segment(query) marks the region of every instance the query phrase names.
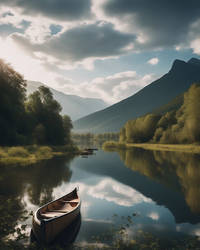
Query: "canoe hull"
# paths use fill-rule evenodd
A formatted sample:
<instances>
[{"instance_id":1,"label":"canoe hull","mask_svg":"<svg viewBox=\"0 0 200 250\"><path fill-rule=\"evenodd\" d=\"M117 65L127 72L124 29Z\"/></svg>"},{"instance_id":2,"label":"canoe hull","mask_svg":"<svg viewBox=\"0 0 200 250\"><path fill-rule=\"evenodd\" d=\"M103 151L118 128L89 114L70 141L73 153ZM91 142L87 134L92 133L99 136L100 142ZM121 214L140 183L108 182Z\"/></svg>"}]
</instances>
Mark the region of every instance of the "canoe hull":
<instances>
[{"instance_id":1,"label":"canoe hull","mask_svg":"<svg viewBox=\"0 0 200 250\"><path fill-rule=\"evenodd\" d=\"M39 210L41 210L41 208L40 208L34 213L32 223L32 227L34 234L39 241L47 244L53 241L57 235L58 235L74 221L80 213L80 203L79 201L79 205L72 211L61 216L57 217L47 220L39 220L38 217Z\"/></svg>"}]
</instances>

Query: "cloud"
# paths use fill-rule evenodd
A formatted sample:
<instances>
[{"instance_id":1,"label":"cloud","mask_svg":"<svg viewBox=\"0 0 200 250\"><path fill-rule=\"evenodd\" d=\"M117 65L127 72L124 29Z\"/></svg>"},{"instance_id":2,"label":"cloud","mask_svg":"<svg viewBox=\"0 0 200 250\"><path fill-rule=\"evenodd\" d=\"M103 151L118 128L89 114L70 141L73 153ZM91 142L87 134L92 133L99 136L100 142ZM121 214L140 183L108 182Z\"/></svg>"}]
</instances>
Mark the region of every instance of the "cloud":
<instances>
[{"instance_id":1,"label":"cloud","mask_svg":"<svg viewBox=\"0 0 200 250\"><path fill-rule=\"evenodd\" d=\"M182 43L186 43L189 45L187 40L193 40L191 33L194 28L196 32L198 27L194 27L195 22L199 19L199 14L200 2L195 0L188 1L184 0L180 2L179 0L172 1L136 0L93 0L93 11L97 16L97 17L110 22L114 24L116 29L125 31L136 35L138 43L134 45L138 50L145 49L160 49L173 47Z\"/></svg>"},{"instance_id":2,"label":"cloud","mask_svg":"<svg viewBox=\"0 0 200 250\"><path fill-rule=\"evenodd\" d=\"M52 61L58 65L64 68L68 65L70 67L76 66L79 64L85 65L85 67L91 68L92 64L95 59L104 59L118 56L124 54L128 53L129 49L132 50L132 46L127 49L132 43L134 39L134 36L129 34L124 33L114 30L112 25L108 24L97 23L93 24L89 24L77 26L52 36L47 39L50 31L45 34L45 32L41 32L42 30L42 25L39 33L43 33L46 38L41 39L39 44L34 42L30 40L27 36L16 33L12 35L12 39L23 49L32 53L32 55L37 57L39 55L41 60L45 58L46 61ZM34 28L30 31L34 33Z\"/></svg>"},{"instance_id":3,"label":"cloud","mask_svg":"<svg viewBox=\"0 0 200 250\"><path fill-rule=\"evenodd\" d=\"M158 58L154 57L155 58L150 58L152 59L148 60L147 64L148 63L152 65L154 65L158 64L159 60Z\"/></svg>"},{"instance_id":4,"label":"cloud","mask_svg":"<svg viewBox=\"0 0 200 250\"><path fill-rule=\"evenodd\" d=\"M2 37L6 37L15 32L22 33L25 31L22 29L21 29L14 27L10 24L3 24L1 25L0 26L0 36Z\"/></svg>"},{"instance_id":5,"label":"cloud","mask_svg":"<svg viewBox=\"0 0 200 250\"><path fill-rule=\"evenodd\" d=\"M193 40L190 45L194 52L196 54L200 55L200 38L196 38L198 39Z\"/></svg>"},{"instance_id":6,"label":"cloud","mask_svg":"<svg viewBox=\"0 0 200 250\"><path fill-rule=\"evenodd\" d=\"M0 6L7 7L16 8L20 9L21 13L24 15L30 15L34 17L36 17L41 16L60 21L72 21L83 20L87 19L91 17L91 9L90 11L91 1L89 0L61 0L57 1L47 0L13 0L1 0L0 5Z\"/></svg>"},{"instance_id":7,"label":"cloud","mask_svg":"<svg viewBox=\"0 0 200 250\"><path fill-rule=\"evenodd\" d=\"M148 214L148 218L149 217L154 220L159 220L160 216L157 212L151 212Z\"/></svg>"},{"instance_id":8,"label":"cloud","mask_svg":"<svg viewBox=\"0 0 200 250\"><path fill-rule=\"evenodd\" d=\"M113 202L119 205L128 207L131 206L144 202L150 203L152 200L148 198L147 198L135 190L130 187L117 182L111 179L107 178L107 179L101 181L94 187L89 189L89 195L99 199L104 199L110 202Z\"/></svg>"},{"instance_id":9,"label":"cloud","mask_svg":"<svg viewBox=\"0 0 200 250\"><path fill-rule=\"evenodd\" d=\"M112 104L126 98L131 95L132 95L154 80L155 78L153 75L149 74L142 76L138 75L135 71L127 71L121 72L116 74L105 77L98 77L89 82L84 82L79 84L75 84L71 79L61 78L57 79L59 84L58 89L66 93L71 94L77 94L84 97L91 96L95 98L99 98L103 99L107 103Z\"/></svg>"}]
</instances>

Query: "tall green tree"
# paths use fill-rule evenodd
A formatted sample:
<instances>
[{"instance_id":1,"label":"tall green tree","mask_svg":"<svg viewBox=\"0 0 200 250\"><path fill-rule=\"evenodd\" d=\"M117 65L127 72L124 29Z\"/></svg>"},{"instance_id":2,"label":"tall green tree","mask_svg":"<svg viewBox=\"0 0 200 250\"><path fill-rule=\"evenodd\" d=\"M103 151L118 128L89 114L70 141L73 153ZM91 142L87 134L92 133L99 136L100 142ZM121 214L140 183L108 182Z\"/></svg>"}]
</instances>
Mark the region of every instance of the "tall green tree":
<instances>
[{"instance_id":1,"label":"tall green tree","mask_svg":"<svg viewBox=\"0 0 200 250\"><path fill-rule=\"evenodd\" d=\"M180 140L183 142L187 141L187 142L191 143L196 142L200 142L200 84L193 84L185 94L184 97L184 102L181 108L180 114L178 118L179 131L180 130L181 130L180 135Z\"/></svg>"},{"instance_id":2,"label":"tall green tree","mask_svg":"<svg viewBox=\"0 0 200 250\"><path fill-rule=\"evenodd\" d=\"M71 119L68 115L64 115L63 118L64 135L65 143L67 144L71 143L71 130L73 127Z\"/></svg>"},{"instance_id":3,"label":"tall green tree","mask_svg":"<svg viewBox=\"0 0 200 250\"><path fill-rule=\"evenodd\" d=\"M32 122L33 126L32 130L34 131L33 136L33 141L35 141L39 144L61 145L65 143L65 130L62 116L60 115L61 107L59 103L53 98L53 95L49 89L49 88L40 85L39 89L29 96L26 105L26 109L29 114L32 118ZM34 137L35 134L39 135L38 140ZM45 131L45 134L41 135L42 131Z\"/></svg>"},{"instance_id":4,"label":"tall green tree","mask_svg":"<svg viewBox=\"0 0 200 250\"><path fill-rule=\"evenodd\" d=\"M21 144L26 142L26 118L24 106L25 96L26 91L25 86L26 88L26 82L23 77L12 68L12 67L0 60L0 145L10 145Z\"/></svg>"}]
</instances>

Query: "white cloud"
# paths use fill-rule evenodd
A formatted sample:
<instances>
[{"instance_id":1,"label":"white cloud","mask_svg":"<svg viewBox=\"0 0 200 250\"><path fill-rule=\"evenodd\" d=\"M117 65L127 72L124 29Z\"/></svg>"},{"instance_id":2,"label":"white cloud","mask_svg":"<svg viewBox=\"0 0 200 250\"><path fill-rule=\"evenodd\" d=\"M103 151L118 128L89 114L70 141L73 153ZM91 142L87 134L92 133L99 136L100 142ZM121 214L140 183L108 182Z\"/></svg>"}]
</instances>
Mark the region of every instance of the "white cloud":
<instances>
[{"instance_id":1,"label":"white cloud","mask_svg":"<svg viewBox=\"0 0 200 250\"><path fill-rule=\"evenodd\" d=\"M200 38L196 38L198 39L193 40L190 45L190 46L193 50L194 53L200 55Z\"/></svg>"},{"instance_id":2,"label":"white cloud","mask_svg":"<svg viewBox=\"0 0 200 250\"><path fill-rule=\"evenodd\" d=\"M55 85L56 79L60 76L59 74L52 71L48 72L46 70L42 62L39 58L34 57L33 58L31 53L27 53L19 48L13 41L11 37L9 37L5 39L0 38L1 56L1 58L5 60L5 62L10 64L16 71L23 75L25 79L29 79L42 82L52 86L53 88Z\"/></svg>"},{"instance_id":3,"label":"white cloud","mask_svg":"<svg viewBox=\"0 0 200 250\"><path fill-rule=\"evenodd\" d=\"M62 73L57 73L58 65L64 66L60 61L50 54L39 52L33 52L26 43L26 40L23 35L15 34L4 40L0 38L1 52L1 57L11 64L17 71L24 75L25 79L40 81L48 84L52 87L68 94L79 95L83 97L91 97L103 99L107 103L112 104L126 98L131 95L132 95L155 79L153 75L149 74L142 76L138 75L135 71L127 71L121 72L105 77L98 77L91 80L93 81L77 83L67 77L63 76ZM87 59L82 63L87 63L87 67L92 67L93 63L92 59ZM41 46L38 43L32 46ZM17 38L20 43L15 43ZM47 64L50 68L47 68Z\"/></svg>"},{"instance_id":4,"label":"white cloud","mask_svg":"<svg viewBox=\"0 0 200 250\"><path fill-rule=\"evenodd\" d=\"M160 217L159 214L155 212L152 212L147 216L154 220L159 220Z\"/></svg>"},{"instance_id":5,"label":"white cloud","mask_svg":"<svg viewBox=\"0 0 200 250\"><path fill-rule=\"evenodd\" d=\"M126 98L131 95L132 95L153 81L156 78L152 74L148 74L143 76L138 75L135 71L127 71L118 73L105 77L98 77L89 82L83 82L79 84L76 84L72 81L66 78L58 78L59 84L58 89L69 94L77 94L84 97L90 97L99 98L103 99L106 103L112 104Z\"/></svg>"},{"instance_id":6,"label":"white cloud","mask_svg":"<svg viewBox=\"0 0 200 250\"><path fill-rule=\"evenodd\" d=\"M113 202L119 205L123 206L127 206L127 207L135 205L144 202L148 202L146 203L152 202L152 200L148 198L147 198L140 193L138 192L134 189L130 187L123 184L120 184L112 179L108 178L107 179L100 181L95 187L91 188L90 188L88 193L95 198L104 199L110 202Z\"/></svg>"},{"instance_id":7,"label":"white cloud","mask_svg":"<svg viewBox=\"0 0 200 250\"><path fill-rule=\"evenodd\" d=\"M3 6L5 7L0 7L0 22L1 26L3 24L10 24L17 28L21 28L22 26L21 24L24 19L23 18L21 15L21 13L19 9L9 8L11 7L7 7Z\"/></svg>"},{"instance_id":8,"label":"white cloud","mask_svg":"<svg viewBox=\"0 0 200 250\"><path fill-rule=\"evenodd\" d=\"M148 60L147 64L148 63L152 65L154 65L158 64L159 60L157 57L153 57L155 58L150 58L152 59Z\"/></svg>"},{"instance_id":9,"label":"white cloud","mask_svg":"<svg viewBox=\"0 0 200 250\"><path fill-rule=\"evenodd\" d=\"M111 58L115 58L118 56L126 54L133 48L133 42L134 38L132 35L116 31L111 24L103 24L99 22L91 24L84 24L66 29L53 36L50 36L50 24L39 25L36 21L35 23L31 25L24 34L14 33L12 37L16 44L21 47L21 49L31 53L33 57L38 55L38 53L44 55L46 59L49 57L53 58L57 66L63 69L67 69L83 65L87 69L93 69L93 62L98 59L103 60ZM48 60L43 63L50 63Z\"/></svg>"}]
</instances>

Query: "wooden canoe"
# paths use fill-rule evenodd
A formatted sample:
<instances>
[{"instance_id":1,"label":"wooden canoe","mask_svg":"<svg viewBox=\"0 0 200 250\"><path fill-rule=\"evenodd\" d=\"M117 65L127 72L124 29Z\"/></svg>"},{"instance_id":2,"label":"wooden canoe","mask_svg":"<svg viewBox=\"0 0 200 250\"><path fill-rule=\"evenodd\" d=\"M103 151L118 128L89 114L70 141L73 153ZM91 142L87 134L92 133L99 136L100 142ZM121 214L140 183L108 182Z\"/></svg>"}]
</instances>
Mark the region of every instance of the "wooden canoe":
<instances>
[{"instance_id":1,"label":"wooden canoe","mask_svg":"<svg viewBox=\"0 0 200 250\"><path fill-rule=\"evenodd\" d=\"M80 213L80 206L81 204L80 199L78 195L77 189L76 187L73 191L62 197L46 204L41 207L34 213L32 223L32 227L34 234L38 240L45 243L49 243L54 240L56 236L62 232L68 226L73 222Z\"/></svg>"}]
</instances>

